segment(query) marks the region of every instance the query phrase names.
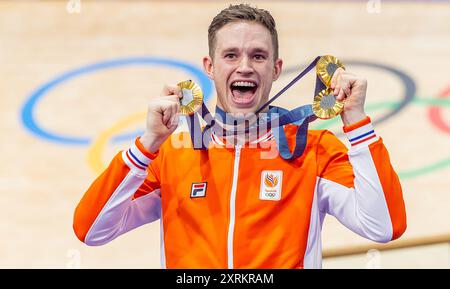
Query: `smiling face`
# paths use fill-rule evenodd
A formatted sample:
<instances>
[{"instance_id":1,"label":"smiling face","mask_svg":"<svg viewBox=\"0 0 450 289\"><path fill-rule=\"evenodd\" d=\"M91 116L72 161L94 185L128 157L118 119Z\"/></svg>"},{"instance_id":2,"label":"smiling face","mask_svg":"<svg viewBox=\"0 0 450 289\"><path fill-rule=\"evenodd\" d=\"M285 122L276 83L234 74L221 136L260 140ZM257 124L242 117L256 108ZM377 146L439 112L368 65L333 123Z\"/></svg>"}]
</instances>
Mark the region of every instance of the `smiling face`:
<instances>
[{"instance_id":1,"label":"smiling face","mask_svg":"<svg viewBox=\"0 0 450 289\"><path fill-rule=\"evenodd\" d=\"M254 22L244 21L228 23L216 32L215 49L212 59L210 56L204 57L203 62L205 70L210 79L214 81L217 93L217 105L226 112L239 113L247 113L254 112L268 100L273 81L277 79L281 73L282 63L281 59L274 59L274 49L271 36L269 30L262 25Z\"/></svg>"}]
</instances>

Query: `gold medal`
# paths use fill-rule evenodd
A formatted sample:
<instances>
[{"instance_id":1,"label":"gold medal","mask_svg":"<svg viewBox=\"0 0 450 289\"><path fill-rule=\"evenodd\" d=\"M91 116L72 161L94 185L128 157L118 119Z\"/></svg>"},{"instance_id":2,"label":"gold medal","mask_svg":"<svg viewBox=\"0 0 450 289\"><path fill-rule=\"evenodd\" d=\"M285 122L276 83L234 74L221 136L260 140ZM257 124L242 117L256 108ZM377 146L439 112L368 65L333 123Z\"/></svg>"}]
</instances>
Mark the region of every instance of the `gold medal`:
<instances>
[{"instance_id":1,"label":"gold medal","mask_svg":"<svg viewBox=\"0 0 450 289\"><path fill-rule=\"evenodd\" d=\"M338 115L343 111L344 105L344 101L337 101L332 89L329 88L322 90L319 94L314 97L314 100L312 105L312 109L314 113L318 118L323 119L329 119L334 117Z\"/></svg>"},{"instance_id":2,"label":"gold medal","mask_svg":"<svg viewBox=\"0 0 450 289\"><path fill-rule=\"evenodd\" d=\"M318 76L323 83L326 87L330 87L332 78L334 73L338 68L342 68L345 69L345 68L341 61L335 57L330 55L325 55L320 58L317 63L316 68L316 72Z\"/></svg>"},{"instance_id":3,"label":"gold medal","mask_svg":"<svg viewBox=\"0 0 450 289\"><path fill-rule=\"evenodd\" d=\"M180 113L183 115L192 115L199 110L202 105L203 101L203 93L199 85L190 80L186 80L188 81L183 81L177 84L181 88L182 92L182 97L180 100Z\"/></svg>"}]
</instances>

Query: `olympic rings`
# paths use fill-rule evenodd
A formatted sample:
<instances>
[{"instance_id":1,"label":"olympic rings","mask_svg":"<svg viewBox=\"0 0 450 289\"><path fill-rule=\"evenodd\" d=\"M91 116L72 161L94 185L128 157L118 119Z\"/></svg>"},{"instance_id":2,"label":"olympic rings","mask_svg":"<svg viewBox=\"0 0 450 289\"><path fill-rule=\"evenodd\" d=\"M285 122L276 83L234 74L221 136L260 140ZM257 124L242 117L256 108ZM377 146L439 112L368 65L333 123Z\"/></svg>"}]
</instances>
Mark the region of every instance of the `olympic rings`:
<instances>
[{"instance_id":1,"label":"olympic rings","mask_svg":"<svg viewBox=\"0 0 450 289\"><path fill-rule=\"evenodd\" d=\"M446 133L450 134L450 125L446 124L443 119L442 114L441 108L437 106L434 106L429 108L428 112L428 116L431 122L439 129ZM443 92L438 95L443 98L448 97L450 97L450 86L443 91Z\"/></svg>"},{"instance_id":2,"label":"olympic rings","mask_svg":"<svg viewBox=\"0 0 450 289\"><path fill-rule=\"evenodd\" d=\"M97 173L101 172L106 168L103 164L102 158L102 154L108 142L116 133L121 131L131 125L139 122L143 123L145 119L147 111L135 113L121 119L112 126L99 134L97 138L93 141L91 146L89 147L87 157L88 164L93 171Z\"/></svg>"},{"instance_id":3,"label":"olympic rings","mask_svg":"<svg viewBox=\"0 0 450 289\"><path fill-rule=\"evenodd\" d=\"M450 166L450 156L442 160L442 159L433 163L417 168L400 171L398 174L401 179L408 179L412 178L435 171ZM436 105L450 107L450 99L446 100L438 98L417 98L417 97L412 100L412 103L417 105L434 106ZM394 101L387 101L383 102L372 104L366 106L367 111L378 110L378 109L389 108L395 107L399 103ZM325 125L320 126L320 129L324 129L331 124L337 122L340 118L335 118L325 122Z\"/></svg>"},{"instance_id":4,"label":"olympic rings","mask_svg":"<svg viewBox=\"0 0 450 289\"><path fill-rule=\"evenodd\" d=\"M104 61L78 68L67 72L50 80L39 87L28 97L21 109L21 120L25 128L37 137L50 141L62 144L77 145L88 145L93 140L89 137L82 137L61 135L43 128L37 121L35 115L35 109L40 100L53 89L63 83L85 74L107 69L125 66L135 65L154 66L168 66L186 71L197 78L204 92L206 102L212 93L213 89L212 83L201 70L191 64L176 60L166 58L150 57L133 57ZM380 64L368 62L356 61L345 61L350 65L355 65L366 66L375 68L385 70L399 77L404 86L405 90L403 101L395 109L374 122L377 123L384 121L391 117L405 107L415 94L416 87L412 78L403 72L395 68ZM113 142L117 142L130 139L143 132L139 131L118 136L112 138ZM293 68L288 68L283 74L292 72Z\"/></svg>"},{"instance_id":5,"label":"olympic rings","mask_svg":"<svg viewBox=\"0 0 450 289\"><path fill-rule=\"evenodd\" d=\"M119 135L114 134L121 131L128 126L145 119L145 112L135 113L122 119L108 129L99 134L94 141L89 137L62 135L46 130L35 119L35 109L40 100L54 88L81 75L112 68L134 65L147 66L167 66L185 71L193 75L201 85L207 99L211 96L213 89L212 83L200 69L188 63L167 58L149 57L133 57L104 61L78 68L64 73L43 84L30 94L21 109L21 120L25 128L37 137L62 144L77 145L91 145L88 151L88 165L96 172L100 172L105 168L101 159L101 155L109 140L116 142L128 140L143 132L138 131ZM345 61L350 65L366 66L388 71L398 77L404 85L405 91L402 101L384 102L366 106L368 110L375 110L383 108L391 108L390 112L375 120L374 123L380 123L391 117L407 106L412 100L414 104L423 104L429 107L429 119L437 128L446 133L450 133L450 125L445 124L440 109L435 105L450 106L450 102L443 99L436 99L414 98L416 86L412 78L405 73L395 68L380 64L360 61ZM403 178L410 178L439 169L450 165L450 157L423 167L398 173ZM450 96L450 88L448 88L439 96L444 97ZM332 124L336 119L323 122L322 127ZM293 72L293 68L287 68L283 74Z\"/></svg>"},{"instance_id":6,"label":"olympic rings","mask_svg":"<svg viewBox=\"0 0 450 289\"><path fill-rule=\"evenodd\" d=\"M71 70L62 74L43 84L30 94L21 109L21 120L25 128L38 137L50 141L62 144L77 145L87 145L91 143L91 138L77 136L61 135L43 128L36 120L35 109L40 100L50 91L61 84L80 76L86 74L112 68L135 65L142 66L167 66L173 68L180 69L192 75L196 78L203 90L206 101L212 93L213 89L212 83L200 69L193 65L183 61L165 58L153 57L132 57L130 58L123 58L99 62ZM134 134L126 134L126 135L115 138L116 141L127 139Z\"/></svg>"},{"instance_id":7,"label":"olympic rings","mask_svg":"<svg viewBox=\"0 0 450 289\"><path fill-rule=\"evenodd\" d=\"M398 113L403 109L411 102L414 97L416 93L416 85L413 79L406 73L394 67L383 64L365 61L342 60L347 67L352 65L355 66L362 66L369 67L386 71L400 79L401 83L403 84L404 90L403 96L401 101L391 111L386 114L375 120L374 119L374 124L378 124L384 122ZM296 67L288 67L284 72L284 74L293 73L299 69ZM341 135L341 132L336 135Z\"/></svg>"},{"instance_id":8,"label":"olympic rings","mask_svg":"<svg viewBox=\"0 0 450 289\"><path fill-rule=\"evenodd\" d=\"M142 121L145 117L145 113L135 113L118 121L110 128L101 133L98 138L94 141L88 152L88 163L91 169L97 174L101 173L106 167L101 158L102 153L108 142L109 138L120 132L122 130L138 121ZM440 169L444 168L450 165L450 155L448 158L417 168L399 172L398 174L401 179L407 179L419 176ZM416 97L412 99L412 103L418 105L432 106L435 105L450 107L450 99L446 100L434 98L418 98ZM388 108L392 109L397 107L401 101L386 101L382 102L366 105L367 111L371 111ZM331 124L338 121L340 118L335 118L325 122L326 126L320 129L324 129Z\"/></svg>"}]
</instances>

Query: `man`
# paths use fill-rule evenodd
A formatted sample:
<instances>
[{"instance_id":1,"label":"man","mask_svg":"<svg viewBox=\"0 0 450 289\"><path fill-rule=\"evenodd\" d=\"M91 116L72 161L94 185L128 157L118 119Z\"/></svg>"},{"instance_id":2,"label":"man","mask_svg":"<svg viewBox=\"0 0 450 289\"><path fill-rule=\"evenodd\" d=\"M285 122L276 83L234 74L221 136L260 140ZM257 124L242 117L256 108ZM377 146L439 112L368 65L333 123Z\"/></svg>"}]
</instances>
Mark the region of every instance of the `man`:
<instances>
[{"instance_id":1,"label":"man","mask_svg":"<svg viewBox=\"0 0 450 289\"><path fill-rule=\"evenodd\" d=\"M371 123L364 110L367 83L364 79L339 69L333 77L332 84L336 98L346 102L341 116L345 132L352 145L350 151L329 131L308 131L306 149L300 158L287 162L279 156L272 158L260 158L265 143L275 144L271 131L230 148L226 145L230 138L212 135L212 142L209 150L195 150L191 147L175 147L170 139L190 139L187 134L170 136L177 127L181 93L177 86L165 86L162 97L149 101L146 132L127 150L117 154L103 174L96 179L79 203L74 216L74 230L79 239L88 245L101 245L134 228L161 218L161 255L163 268L321 268L321 227L326 213L330 214L355 233L377 242L386 242L398 238L406 230L406 214L399 180L390 163L388 153L380 137L376 136ZM271 87L282 71L282 60L278 58L278 43L274 20L269 12L246 5L232 5L215 16L209 28L209 55L203 59L205 72L216 84L218 109L230 113L252 113L267 102ZM294 141L297 126L285 125L284 130L289 141ZM259 144L249 148L248 142Z\"/></svg>"}]
</instances>

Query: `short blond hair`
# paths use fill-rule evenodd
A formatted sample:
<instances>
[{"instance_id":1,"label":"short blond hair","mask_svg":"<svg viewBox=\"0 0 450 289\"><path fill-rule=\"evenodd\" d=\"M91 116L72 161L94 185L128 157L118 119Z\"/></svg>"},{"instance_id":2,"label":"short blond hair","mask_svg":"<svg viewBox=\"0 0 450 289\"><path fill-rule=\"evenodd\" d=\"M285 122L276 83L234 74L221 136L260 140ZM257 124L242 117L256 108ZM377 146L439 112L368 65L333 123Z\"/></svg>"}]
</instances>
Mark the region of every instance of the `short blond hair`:
<instances>
[{"instance_id":1,"label":"short blond hair","mask_svg":"<svg viewBox=\"0 0 450 289\"><path fill-rule=\"evenodd\" d=\"M274 19L270 13L266 10L253 7L247 4L239 4L237 5L231 5L227 8L223 10L217 15L213 19L208 29L208 38L209 54L211 58L213 58L216 44L216 33L224 26L230 23L242 21L247 21L261 24L268 29L271 35L274 51L274 60L278 60L278 36Z\"/></svg>"}]
</instances>

